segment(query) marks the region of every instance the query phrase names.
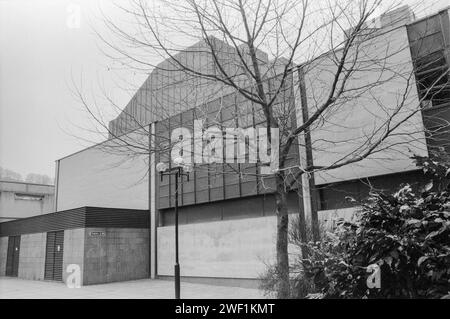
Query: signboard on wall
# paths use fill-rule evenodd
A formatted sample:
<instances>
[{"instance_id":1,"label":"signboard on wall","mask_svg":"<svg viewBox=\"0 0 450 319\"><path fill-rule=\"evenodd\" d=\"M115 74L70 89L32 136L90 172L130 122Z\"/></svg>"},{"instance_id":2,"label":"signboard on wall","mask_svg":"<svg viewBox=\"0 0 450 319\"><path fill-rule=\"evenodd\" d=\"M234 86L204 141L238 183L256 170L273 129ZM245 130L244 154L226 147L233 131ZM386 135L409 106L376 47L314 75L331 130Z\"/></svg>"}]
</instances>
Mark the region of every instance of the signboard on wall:
<instances>
[{"instance_id":1,"label":"signboard on wall","mask_svg":"<svg viewBox=\"0 0 450 319\"><path fill-rule=\"evenodd\" d=\"M90 237L104 237L106 236L105 232L101 231L91 231L89 234Z\"/></svg>"}]
</instances>

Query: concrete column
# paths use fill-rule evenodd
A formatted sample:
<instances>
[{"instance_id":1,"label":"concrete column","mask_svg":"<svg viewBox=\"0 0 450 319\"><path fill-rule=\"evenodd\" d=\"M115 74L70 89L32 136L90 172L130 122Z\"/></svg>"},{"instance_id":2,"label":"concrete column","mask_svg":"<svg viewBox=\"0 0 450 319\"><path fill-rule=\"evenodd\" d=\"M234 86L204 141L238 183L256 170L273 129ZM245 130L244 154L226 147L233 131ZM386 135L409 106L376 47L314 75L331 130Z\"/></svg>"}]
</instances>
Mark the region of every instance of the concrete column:
<instances>
[{"instance_id":1,"label":"concrete column","mask_svg":"<svg viewBox=\"0 0 450 319\"><path fill-rule=\"evenodd\" d=\"M57 212L58 206L58 202L59 184L59 174L60 160L56 160L55 163L55 177L54 182L55 184L54 193L55 191L54 196L53 211L56 212Z\"/></svg>"},{"instance_id":2,"label":"concrete column","mask_svg":"<svg viewBox=\"0 0 450 319\"><path fill-rule=\"evenodd\" d=\"M149 176L150 180L150 222L151 226L150 231L150 254L149 258L150 262L150 277L155 280L157 272L157 232L156 191L156 185L155 181L156 175L156 169L155 164L156 157L154 152L151 152L150 155L149 166L150 164L150 172ZM154 150L155 140L155 122L151 126L150 148Z\"/></svg>"},{"instance_id":3,"label":"concrete column","mask_svg":"<svg viewBox=\"0 0 450 319\"><path fill-rule=\"evenodd\" d=\"M294 74L294 79L298 80L298 82L294 81L294 99L296 115L297 126L303 125L304 120L303 107L307 107L306 102L306 96L301 95L306 93L301 88L303 84L304 87L304 78L298 68ZM311 194L310 181L308 174L302 174L302 194L304 211L307 224L310 224L312 219L313 211ZM305 133L298 134L299 151L300 167L304 169L308 166L307 159L307 153Z\"/></svg>"}]
</instances>

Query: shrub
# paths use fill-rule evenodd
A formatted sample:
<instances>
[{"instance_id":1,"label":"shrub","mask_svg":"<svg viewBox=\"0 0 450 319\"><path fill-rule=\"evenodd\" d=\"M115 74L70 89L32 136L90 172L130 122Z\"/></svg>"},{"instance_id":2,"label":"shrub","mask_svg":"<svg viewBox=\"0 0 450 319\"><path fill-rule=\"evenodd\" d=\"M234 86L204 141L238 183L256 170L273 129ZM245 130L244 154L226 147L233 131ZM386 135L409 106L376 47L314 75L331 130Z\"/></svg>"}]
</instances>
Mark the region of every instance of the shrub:
<instances>
[{"instance_id":1,"label":"shrub","mask_svg":"<svg viewBox=\"0 0 450 319\"><path fill-rule=\"evenodd\" d=\"M450 294L450 161L447 154L440 155L440 161L433 158L415 157L416 162L430 180L417 194L407 185L402 185L398 191L393 194L374 192L364 201L353 222L341 222L333 232L322 232L322 242L307 244L309 257L304 259L299 253L291 265L291 298L449 298ZM367 265L376 264L381 268L381 288L368 289L366 282L368 276ZM270 266L262 281L265 292L276 291L277 283L277 269ZM290 234L295 245L299 245L298 236Z\"/></svg>"},{"instance_id":2,"label":"shrub","mask_svg":"<svg viewBox=\"0 0 450 319\"><path fill-rule=\"evenodd\" d=\"M449 185L450 171L448 163L426 158L416 157L416 162L431 179L418 196L414 193L409 185L404 185L394 194L372 193L363 205L354 223L343 223L333 239L328 237L321 243L310 248L313 252L309 260L304 261L305 272L316 277L321 274L321 292L325 298L442 298L450 292L450 192ZM368 289L366 283L366 267L371 264L378 264L381 269L381 289Z\"/></svg>"},{"instance_id":3,"label":"shrub","mask_svg":"<svg viewBox=\"0 0 450 319\"><path fill-rule=\"evenodd\" d=\"M310 294L318 291L311 276L305 276L301 251L302 246L306 246L301 241L299 233L300 231L298 217L293 217L290 222L289 239L290 247L294 248L294 252L290 252L290 278L290 293L289 298L297 299L304 298ZM280 273L277 268L276 264L266 264L266 270L260 277L260 284L259 288L269 297L277 297L278 285L280 281ZM319 230L322 237L325 235L325 228L324 224L320 224ZM312 238L312 234L311 227L306 227L307 238ZM312 243L311 243L306 245L308 250Z\"/></svg>"}]
</instances>

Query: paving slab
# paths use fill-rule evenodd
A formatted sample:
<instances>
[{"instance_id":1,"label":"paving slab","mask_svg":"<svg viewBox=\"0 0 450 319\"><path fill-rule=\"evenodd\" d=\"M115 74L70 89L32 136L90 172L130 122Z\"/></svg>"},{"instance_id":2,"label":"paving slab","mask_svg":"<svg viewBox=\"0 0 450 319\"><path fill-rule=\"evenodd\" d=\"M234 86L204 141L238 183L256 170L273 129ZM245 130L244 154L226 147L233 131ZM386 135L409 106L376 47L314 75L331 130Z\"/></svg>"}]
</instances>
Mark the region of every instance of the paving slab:
<instances>
[{"instance_id":1,"label":"paving slab","mask_svg":"<svg viewBox=\"0 0 450 319\"><path fill-rule=\"evenodd\" d=\"M148 279L104 284L83 286L80 288L68 288L63 282L54 282L29 280L7 277L0 277L0 299L110 299L169 299L174 298L174 285L173 281ZM241 299L264 298L262 291L255 289L212 285L188 283L181 282L181 298L204 299Z\"/></svg>"}]
</instances>

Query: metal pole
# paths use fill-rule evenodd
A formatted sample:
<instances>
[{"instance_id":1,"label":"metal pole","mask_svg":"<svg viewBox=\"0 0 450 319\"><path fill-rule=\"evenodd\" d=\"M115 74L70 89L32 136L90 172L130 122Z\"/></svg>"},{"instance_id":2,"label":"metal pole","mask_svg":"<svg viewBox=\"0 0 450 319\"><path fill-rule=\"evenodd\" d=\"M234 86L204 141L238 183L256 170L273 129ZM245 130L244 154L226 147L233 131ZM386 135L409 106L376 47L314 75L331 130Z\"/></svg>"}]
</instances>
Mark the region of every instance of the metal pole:
<instances>
[{"instance_id":1,"label":"metal pole","mask_svg":"<svg viewBox=\"0 0 450 319\"><path fill-rule=\"evenodd\" d=\"M175 274L175 299L180 299L180 275L179 254L178 230L178 191L179 184L178 186L178 181L180 174L180 168L177 168L177 170L175 174L175 264L174 268Z\"/></svg>"}]
</instances>

